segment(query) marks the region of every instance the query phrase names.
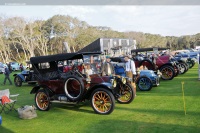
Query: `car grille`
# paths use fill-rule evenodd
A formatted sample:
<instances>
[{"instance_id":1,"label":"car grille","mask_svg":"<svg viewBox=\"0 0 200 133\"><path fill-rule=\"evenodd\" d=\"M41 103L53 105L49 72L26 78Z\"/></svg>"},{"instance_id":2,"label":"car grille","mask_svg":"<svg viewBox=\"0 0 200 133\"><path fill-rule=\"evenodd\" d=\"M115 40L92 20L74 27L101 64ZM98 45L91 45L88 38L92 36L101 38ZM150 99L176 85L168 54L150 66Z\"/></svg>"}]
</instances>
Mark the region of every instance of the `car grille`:
<instances>
[{"instance_id":1,"label":"car grille","mask_svg":"<svg viewBox=\"0 0 200 133\"><path fill-rule=\"evenodd\" d=\"M160 80L157 76L157 78L154 79L156 80L152 80L153 86L158 85L159 85Z\"/></svg>"}]
</instances>

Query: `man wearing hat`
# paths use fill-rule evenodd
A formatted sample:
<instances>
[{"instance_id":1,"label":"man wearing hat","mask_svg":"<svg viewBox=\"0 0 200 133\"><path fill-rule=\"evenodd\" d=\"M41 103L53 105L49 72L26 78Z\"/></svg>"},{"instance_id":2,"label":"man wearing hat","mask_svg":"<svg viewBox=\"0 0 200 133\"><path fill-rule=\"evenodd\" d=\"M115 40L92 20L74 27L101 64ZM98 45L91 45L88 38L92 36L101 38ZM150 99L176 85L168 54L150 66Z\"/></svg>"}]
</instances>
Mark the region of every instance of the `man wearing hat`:
<instances>
[{"instance_id":1,"label":"man wearing hat","mask_svg":"<svg viewBox=\"0 0 200 133\"><path fill-rule=\"evenodd\" d=\"M106 60L105 63L103 63L101 71L103 77L104 76L110 76L115 74L114 67L112 63L110 62L111 60L109 56L106 56Z\"/></svg>"}]
</instances>

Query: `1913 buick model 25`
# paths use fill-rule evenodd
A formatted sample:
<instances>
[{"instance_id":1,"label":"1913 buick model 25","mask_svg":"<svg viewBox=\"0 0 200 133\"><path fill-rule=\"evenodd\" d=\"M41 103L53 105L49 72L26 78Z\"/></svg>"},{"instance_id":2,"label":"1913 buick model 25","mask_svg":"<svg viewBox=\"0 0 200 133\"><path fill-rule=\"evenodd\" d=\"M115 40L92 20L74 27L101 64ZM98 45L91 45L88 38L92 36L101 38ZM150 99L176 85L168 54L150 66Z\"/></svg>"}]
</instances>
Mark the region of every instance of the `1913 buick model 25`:
<instances>
[{"instance_id":1,"label":"1913 buick model 25","mask_svg":"<svg viewBox=\"0 0 200 133\"><path fill-rule=\"evenodd\" d=\"M97 73L93 73L89 75L87 74L82 74L79 70L77 66L73 66L72 69L65 73L59 71L58 66L58 62L63 61L70 61L70 62L79 60L83 60L84 65L84 55L92 55L95 53L66 53L64 54L51 55L47 56L33 57L30 58L34 71L34 74L38 81L38 85L32 89L30 93L35 95L35 99L36 107L42 111L46 111L50 109L50 105L54 102L61 103L71 103L76 104L86 99L90 100L92 108L96 113L101 114L110 114L114 110L115 104L115 99L120 103L130 103L134 99L134 95L133 88L127 83L125 78L115 78L107 76L102 77Z\"/></svg>"}]
</instances>

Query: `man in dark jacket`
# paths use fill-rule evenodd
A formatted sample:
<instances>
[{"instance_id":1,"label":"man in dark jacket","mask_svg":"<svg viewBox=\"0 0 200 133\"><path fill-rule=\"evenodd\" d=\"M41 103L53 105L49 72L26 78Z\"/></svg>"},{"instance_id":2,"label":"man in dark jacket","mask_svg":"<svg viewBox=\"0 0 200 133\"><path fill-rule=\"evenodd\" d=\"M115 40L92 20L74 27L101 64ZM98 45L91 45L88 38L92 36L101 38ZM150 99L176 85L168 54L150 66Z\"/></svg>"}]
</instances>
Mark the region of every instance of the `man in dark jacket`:
<instances>
[{"instance_id":1,"label":"man in dark jacket","mask_svg":"<svg viewBox=\"0 0 200 133\"><path fill-rule=\"evenodd\" d=\"M6 83L7 78L8 79L10 83L11 86L12 84L10 77L9 78L10 73L9 69L5 66L4 67L4 74L5 76L3 84L4 86Z\"/></svg>"},{"instance_id":2,"label":"man in dark jacket","mask_svg":"<svg viewBox=\"0 0 200 133\"><path fill-rule=\"evenodd\" d=\"M112 65L110 61L111 61L111 60L109 56L106 56L106 61L107 62L103 63L101 71L102 72L102 76L110 76L115 74L113 63Z\"/></svg>"},{"instance_id":3,"label":"man in dark jacket","mask_svg":"<svg viewBox=\"0 0 200 133\"><path fill-rule=\"evenodd\" d=\"M12 67L10 63L7 63L8 69L11 74L12 72Z\"/></svg>"}]
</instances>

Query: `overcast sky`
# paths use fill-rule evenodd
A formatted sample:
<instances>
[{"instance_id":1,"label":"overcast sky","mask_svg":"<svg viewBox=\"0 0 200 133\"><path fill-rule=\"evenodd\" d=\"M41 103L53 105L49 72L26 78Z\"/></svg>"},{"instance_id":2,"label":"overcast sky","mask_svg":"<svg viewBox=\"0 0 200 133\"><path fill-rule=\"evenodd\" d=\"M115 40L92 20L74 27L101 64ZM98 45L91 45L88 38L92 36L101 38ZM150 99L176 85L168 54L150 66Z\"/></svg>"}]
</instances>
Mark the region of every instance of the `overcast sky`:
<instances>
[{"instance_id":1,"label":"overcast sky","mask_svg":"<svg viewBox=\"0 0 200 133\"><path fill-rule=\"evenodd\" d=\"M89 24L95 26L105 26L110 27L114 30L121 31L138 31L146 33L160 34L164 36L171 36L192 35L200 32L200 6L140 6L133 6L135 5L127 6L103 6L0 6L0 14L5 15L9 17L17 16L21 16L30 19L43 19L45 20L57 14L65 15L69 15L73 17L76 17L81 20L85 21Z\"/></svg>"}]
</instances>

